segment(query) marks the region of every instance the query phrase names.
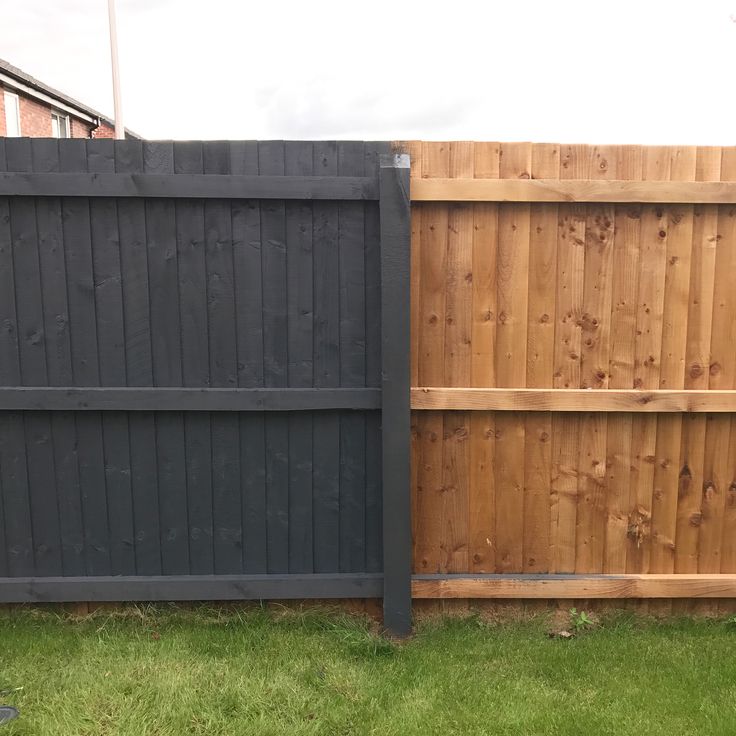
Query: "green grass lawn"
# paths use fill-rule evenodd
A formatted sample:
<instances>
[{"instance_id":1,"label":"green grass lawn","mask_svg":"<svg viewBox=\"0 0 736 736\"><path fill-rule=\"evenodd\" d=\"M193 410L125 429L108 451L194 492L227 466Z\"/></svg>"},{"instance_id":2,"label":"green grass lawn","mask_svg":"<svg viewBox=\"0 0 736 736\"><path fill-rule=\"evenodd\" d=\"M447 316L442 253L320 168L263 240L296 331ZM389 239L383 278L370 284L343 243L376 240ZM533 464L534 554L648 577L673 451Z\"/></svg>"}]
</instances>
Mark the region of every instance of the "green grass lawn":
<instances>
[{"instance_id":1,"label":"green grass lawn","mask_svg":"<svg viewBox=\"0 0 736 736\"><path fill-rule=\"evenodd\" d=\"M618 618L571 640L550 639L543 619L514 624L489 624L473 618L420 623L415 637L405 644L392 644L374 635L364 621L316 612L275 615L266 611L142 609L135 615L98 614L81 621L47 613L19 612L0 618L0 701L21 708L21 719L0 728L2 736L25 734L34 736L236 734L399 734L550 734L672 736L695 734L733 736L736 732L736 627L723 621L645 622Z\"/></svg>"}]
</instances>

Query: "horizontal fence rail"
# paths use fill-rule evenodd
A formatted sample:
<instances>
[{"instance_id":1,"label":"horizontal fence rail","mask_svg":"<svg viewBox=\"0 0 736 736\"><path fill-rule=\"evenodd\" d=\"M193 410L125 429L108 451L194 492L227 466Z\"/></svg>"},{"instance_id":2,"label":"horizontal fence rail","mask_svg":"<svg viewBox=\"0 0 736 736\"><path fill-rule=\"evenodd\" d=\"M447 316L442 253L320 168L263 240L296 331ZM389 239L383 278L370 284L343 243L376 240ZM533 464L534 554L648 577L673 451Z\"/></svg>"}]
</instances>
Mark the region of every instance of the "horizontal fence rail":
<instances>
[{"instance_id":1,"label":"horizontal fence rail","mask_svg":"<svg viewBox=\"0 0 736 736\"><path fill-rule=\"evenodd\" d=\"M482 202L575 203L664 203L727 204L736 203L736 182L717 182L713 181L693 182L597 180L524 179L418 178L412 185L412 201Z\"/></svg>"},{"instance_id":2,"label":"horizontal fence rail","mask_svg":"<svg viewBox=\"0 0 736 736\"><path fill-rule=\"evenodd\" d=\"M525 575L508 574L466 575L451 574L447 575L417 575L413 577L412 592L414 598L543 599L706 598L736 598L736 574L612 574L602 575L568 574Z\"/></svg>"},{"instance_id":3,"label":"horizontal fence rail","mask_svg":"<svg viewBox=\"0 0 736 736\"><path fill-rule=\"evenodd\" d=\"M78 197L151 198L324 200L378 200L378 188L376 179L372 177L328 176L263 176L212 174L144 174L120 173L11 173L0 173L0 196Z\"/></svg>"},{"instance_id":4,"label":"horizontal fence rail","mask_svg":"<svg viewBox=\"0 0 736 736\"><path fill-rule=\"evenodd\" d=\"M161 387L123 388L15 387L0 389L0 410L108 410L131 411L282 411L353 410L381 409L381 391L377 388L198 388Z\"/></svg>"},{"instance_id":5,"label":"horizontal fence rail","mask_svg":"<svg viewBox=\"0 0 736 736\"><path fill-rule=\"evenodd\" d=\"M84 577L0 578L0 602L62 602L93 601L97 602L130 601L246 600L336 598L380 598L383 594L383 576L379 574L337 574L200 575Z\"/></svg>"},{"instance_id":6,"label":"horizontal fence rail","mask_svg":"<svg viewBox=\"0 0 736 736\"><path fill-rule=\"evenodd\" d=\"M632 389L551 389L529 388L472 388L418 387L411 390L411 409L426 410L450 410L554 412L637 412L660 413L736 413L736 390L653 390L649 391Z\"/></svg>"}]
</instances>

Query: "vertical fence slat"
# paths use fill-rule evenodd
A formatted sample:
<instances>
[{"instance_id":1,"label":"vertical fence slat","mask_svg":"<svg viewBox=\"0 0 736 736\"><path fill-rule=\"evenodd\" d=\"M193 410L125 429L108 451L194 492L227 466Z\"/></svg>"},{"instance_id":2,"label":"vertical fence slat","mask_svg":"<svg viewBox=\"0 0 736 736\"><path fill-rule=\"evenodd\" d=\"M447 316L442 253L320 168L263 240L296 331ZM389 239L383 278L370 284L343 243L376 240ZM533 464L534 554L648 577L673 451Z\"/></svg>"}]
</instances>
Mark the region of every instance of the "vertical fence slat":
<instances>
[{"instance_id":1,"label":"vertical fence slat","mask_svg":"<svg viewBox=\"0 0 736 736\"><path fill-rule=\"evenodd\" d=\"M365 203L364 212L364 265L366 289L366 384L370 386L380 386L381 378L381 274L380 251L380 211L377 203ZM382 500L381 496L382 484L381 419L379 412L366 413L366 429L365 536L365 568L369 573L382 571ZM365 143L365 176L378 178L380 170L380 155L389 153L390 145L377 143Z\"/></svg>"},{"instance_id":2,"label":"vertical fence slat","mask_svg":"<svg viewBox=\"0 0 736 736\"><path fill-rule=\"evenodd\" d=\"M200 200L180 200L175 203L176 237L181 335L182 382L184 386L205 387L210 386L209 341L204 205ZM191 573L210 574L214 572L214 559L211 422L209 413L184 413L183 419L186 462L190 565ZM204 173L203 143L195 141L174 143L174 172L179 173Z\"/></svg>"},{"instance_id":3,"label":"vertical fence slat","mask_svg":"<svg viewBox=\"0 0 736 736\"><path fill-rule=\"evenodd\" d=\"M153 386L153 366L146 223L145 218L145 205L143 199L120 199L118 203L118 220L123 298L126 373L128 386ZM131 471L130 483L132 488L135 537L136 573L140 575L161 575L160 525L157 474L155 417L153 412L133 412L128 415ZM126 140L115 142L115 170L119 172L142 173L144 169L142 141Z\"/></svg>"},{"instance_id":4,"label":"vertical fence slat","mask_svg":"<svg viewBox=\"0 0 736 736\"><path fill-rule=\"evenodd\" d=\"M45 328L43 309L43 290L39 249L36 201L31 198L12 199L10 207L11 229L13 244L13 262L15 274L16 302L20 355L21 381L23 385L42 386L48 383ZM24 430L26 472L19 466L19 479L27 478L33 540L34 569L42 575L58 575L62 573L61 543L57 502L50 416L47 412L30 412L21 416ZM6 157L8 169L29 172L33 170L32 143L31 139L9 139L6 143Z\"/></svg>"},{"instance_id":5,"label":"vertical fence slat","mask_svg":"<svg viewBox=\"0 0 736 736\"><path fill-rule=\"evenodd\" d=\"M580 388L606 389L608 383L611 301L612 296L611 267L614 248L614 213L612 205L597 205L587 207L584 245L583 310L579 317L582 334L580 360ZM606 457L607 439L607 416L602 413L589 413L580 416L580 445L578 459L578 491L576 545L576 569L602 572L605 546L607 467ZM616 150L597 146L589 149L584 165L584 176L591 179L616 179Z\"/></svg>"},{"instance_id":6,"label":"vertical fence slat","mask_svg":"<svg viewBox=\"0 0 736 736\"><path fill-rule=\"evenodd\" d=\"M718 231L718 205L699 205L694 208L693 238L687 325L688 329L685 357L685 389L708 389L711 361L710 354ZM704 461L707 415L694 414L683 418L683 436L678 484L677 525L675 548L675 573L696 573L698 569L698 542L704 482ZM697 151L695 179L701 181L719 181L721 177L721 148L700 147ZM688 608L678 605L679 610Z\"/></svg>"},{"instance_id":7,"label":"vertical fence slat","mask_svg":"<svg viewBox=\"0 0 736 736\"><path fill-rule=\"evenodd\" d=\"M445 316L443 384L449 386L462 386L470 383L472 372L471 322L472 316L472 248L473 216L472 205L465 203L453 203L448 209L447 251L445 281ZM443 449L442 482L443 492L442 526L444 531L445 569L452 573L467 569L469 562L469 499L468 486L470 477L469 429L470 415L464 412L445 412L443 418ZM450 174L452 178L472 178L474 174L474 151L471 143L452 142L449 151Z\"/></svg>"},{"instance_id":8,"label":"vertical fence slat","mask_svg":"<svg viewBox=\"0 0 736 736\"><path fill-rule=\"evenodd\" d=\"M209 346L211 386L219 387L237 386L237 345L236 341L232 218L230 201L210 200L204 204L208 320L210 341ZM240 446L238 417L233 413L211 413L213 526L215 573L236 573L242 571L242 513L240 487ZM230 151L227 142L206 142L203 148L205 174L230 174Z\"/></svg>"},{"instance_id":9,"label":"vertical fence slat","mask_svg":"<svg viewBox=\"0 0 736 736\"><path fill-rule=\"evenodd\" d=\"M526 384L530 387L544 388L552 385L554 350L554 330L556 318L555 283L557 264L557 237L558 205L538 205L531 210L530 233ZM525 439L525 462L523 571L529 573L550 571L550 486L552 478L552 417L551 413L535 412L526 416ZM552 144L533 145L531 175L536 178L556 178L559 174L559 146Z\"/></svg>"},{"instance_id":10,"label":"vertical fence slat","mask_svg":"<svg viewBox=\"0 0 736 736\"><path fill-rule=\"evenodd\" d=\"M65 198L62 202L62 215L70 331L73 386L100 386L97 333L97 319L94 295L94 275L89 201L83 198ZM75 415L79 482L84 530L84 553L87 575L110 575L110 548L102 424L100 412L85 412ZM70 173L87 171L86 140L65 140L59 142L60 171Z\"/></svg>"},{"instance_id":11,"label":"vertical fence slat","mask_svg":"<svg viewBox=\"0 0 736 736\"><path fill-rule=\"evenodd\" d=\"M667 206L668 217L662 337L660 353L660 389L683 389L685 380L685 357L687 344L691 265L693 247L694 205L681 204ZM683 442L683 416L679 414L660 414L657 421L656 455L652 509L652 525L650 573L674 573L674 567L681 450ZM696 148L670 148L670 167L669 178L674 181L693 181L696 173ZM672 614L672 603L666 600L653 603L650 609L660 615Z\"/></svg>"},{"instance_id":12,"label":"vertical fence slat","mask_svg":"<svg viewBox=\"0 0 736 736\"><path fill-rule=\"evenodd\" d=\"M267 387L286 387L288 383L288 347L286 237L285 202L277 200L261 202L262 273L264 282L268 287L263 292L264 381ZM265 420L266 436L266 467L268 572L287 572L289 562L289 429L287 416L267 416ZM259 173L263 175L283 175L285 168L284 141L268 141L259 143Z\"/></svg>"},{"instance_id":13,"label":"vertical fence slat","mask_svg":"<svg viewBox=\"0 0 736 736\"><path fill-rule=\"evenodd\" d=\"M411 571L410 426L409 391L410 379L410 262L409 157L405 154L382 156L380 175L382 314L382 426L383 472L384 624L387 630L396 635L405 635L411 632Z\"/></svg>"},{"instance_id":14,"label":"vertical fence slat","mask_svg":"<svg viewBox=\"0 0 736 736\"><path fill-rule=\"evenodd\" d=\"M523 385L526 379L527 345L530 205L523 203L505 205L499 212L497 272L497 320L495 354L497 385L503 387ZM522 569L523 551L523 525L525 424L524 417L511 413L501 412L496 414L496 452L495 479L496 501L496 568L498 572L512 572ZM531 170L531 144L504 144L501 149L500 178L529 178Z\"/></svg>"},{"instance_id":15,"label":"vertical fence slat","mask_svg":"<svg viewBox=\"0 0 736 736\"><path fill-rule=\"evenodd\" d=\"M314 387L335 387L340 385L340 360L338 216L338 204L333 202L315 202L313 206L313 229L312 244L313 252L314 328L313 339ZM313 422L313 514L314 572L338 572L340 534L339 521L340 487L340 415L336 412L322 412L315 414ZM337 175L337 144L333 142L319 142L314 144L313 163L315 175Z\"/></svg>"},{"instance_id":16,"label":"vertical fence slat","mask_svg":"<svg viewBox=\"0 0 736 736\"><path fill-rule=\"evenodd\" d=\"M117 204L116 200L105 198L91 201L90 206L91 231L93 246L93 263L95 283L95 304L97 316L97 338L101 386L127 386L121 264ZM112 574L121 575L135 574L135 551L130 459L128 415L122 412L105 412L102 418ZM91 172L111 172L115 170L114 141L100 139L87 142L88 167Z\"/></svg>"},{"instance_id":17,"label":"vertical fence slat","mask_svg":"<svg viewBox=\"0 0 736 736\"><path fill-rule=\"evenodd\" d=\"M475 203L473 212L471 367L470 385L476 387L494 386L496 382L494 355L497 316L496 295L498 232L498 205L494 203ZM495 508L494 463L496 429L494 412L472 412L470 416L470 429L469 525L470 545L469 556L473 572L495 573ZM499 178L500 144L476 142L474 146L474 173L476 178Z\"/></svg>"},{"instance_id":18,"label":"vertical fence slat","mask_svg":"<svg viewBox=\"0 0 736 736\"><path fill-rule=\"evenodd\" d=\"M419 384L423 386L442 386L444 372L445 286L445 272L447 253L448 223L447 205L443 203L428 203L422 206L419 237L421 244L419 266L420 270L421 290L418 300L420 332L419 336L418 375ZM447 571L440 551L444 541L441 511L443 504L442 468L443 458L443 416L441 412L422 412L417 421L418 444L416 494L415 506L417 535L414 541L415 570L420 573L435 573ZM423 161L422 175L434 177L447 177L449 173L449 147L447 143L424 143L421 148Z\"/></svg>"},{"instance_id":19,"label":"vertical fence slat","mask_svg":"<svg viewBox=\"0 0 736 736\"><path fill-rule=\"evenodd\" d=\"M312 204L308 202L289 201L285 204L286 231L287 305L288 383L290 387L313 386L313 238ZM294 412L289 417L289 573L310 572L314 569L312 505L313 483L313 420L311 412ZM311 142L286 142L285 147L285 174L304 176L313 174L313 147Z\"/></svg>"},{"instance_id":20,"label":"vertical fence slat","mask_svg":"<svg viewBox=\"0 0 736 736\"><path fill-rule=\"evenodd\" d=\"M261 219L259 202L255 200L239 200L232 203L232 217L236 314L236 330L238 369L238 385L244 387L264 387L263 334L262 300L263 296ZM265 419L261 413L243 413L240 417L240 453L242 508L243 570L249 573L265 573L267 569L267 553L265 455ZM258 144L254 142L231 143L231 173L256 175L258 171Z\"/></svg>"},{"instance_id":21,"label":"vertical fence slat","mask_svg":"<svg viewBox=\"0 0 736 736\"><path fill-rule=\"evenodd\" d=\"M22 413L1 412L0 417L0 487L2 491L3 539L2 561L8 575L27 575L33 572L32 530L28 492ZM5 385L21 385L19 341L19 326L17 317L10 200L3 197L0 201L0 307L2 311L2 321L0 325L0 381ZM0 138L0 170L6 170L5 151L7 140Z\"/></svg>"},{"instance_id":22,"label":"vertical fence slat","mask_svg":"<svg viewBox=\"0 0 736 736\"><path fill-rule=\"evenodd\" d=\"M610 388L633 388L635 368L636 309L639 275L641 205L632 204L615 206L610 342L608 375ZM632 414L622 413L608 415L607 452L608 457L605 544L603 567L604 573L625 572L628 543L628 526L630 506L630 480L632 461ZM641 149L634 146L620 146L616 162L617 176L630 180L641 179Z\"/></svg>"},{"instance_id":23,"label":"vertical fence slat","mask_svg":"<svg viewBox=\"0 0 736 736\"><path fill-rule=\"evenodd\" d=\"M733 274L736 270L736 207L730 205L719 208L716 254L709 376L709 389L733 389L736 378L736 363L734 357L736 297L733 287ZM733 480L730 453L731 431L731 417L727 415L708 416L706 435L702 519L699 531L698 573L720 572L726 502L731 493L729 489ZM724 150L721 162L721 181L736 181L736 158L731 150Z\"/></svg>"},{"instance_id":24,"label":"vertical fence slat","mask_svg":"<svg viewBox=\"0 0 736 736\"><path fill-rule=\"evenodd\" d=\"M62 201L57 198L38 198L37 203L38 243L43 295L44 329L49 386L73 386L69 316L62 215ZM84 539L75 418L71 412L54 412L51 416L51 435L61 542L62 566L65 575L81 575L85 574ZM60 165L58 140L38 139L32 142L34 171L58 172Z\"/></svg>"},{"instance_id":25,"label":"vertical fence slat","mask_svg":"<svg viewBox=\"0 0 736 736\"><path fill-rule=\"evenodd\" d=\"M579 317L582 313L584 276L585 208L574 206L561 208L558 224L557 248L556 313L553 385L556 389L579 387L582 340ZM551 544L552 572L574 572L575 563L578 482L577 473L580 418L577 414L554 414L552 421L552 446L553 460ZM565 147L561 152L560 178L583 178L576 147Z\"/></svg>"},{"instance_id":26,"label":"vertical fence slat","mask_svg":"<svg viewBox=\"0 0 736 736\"><path fill-rule=\"evenodd\" d=\"M365 330L364 214L364 204L360 202L340 202L339 207L339 230L338 234L340 299L339 304L340 326L340 385L344 387L366 386ZM365 414L347 411L340 416L340 572L353 572L365 569ZM364 145L360 142L339 142L338 147L338 175L362 176L364 169Z\"/></svg>"},{"instance_id":27,"label":"vertical fence slat","mask_svg":"<svg viewBox=\"0 0 736 736\"><path fill-rule=\"evenodd\" d=\"M166 200L146 201L146 225L148 252L149 289L154 386L183 386L180 305L175 202ZM187 497L190 480L188 473L183 415L179 412L161 412L156 417L156 438L162 573L167 574L186 574L192 571L190 566L189 529ZM143 143L144 171L148 173L174 173L174 156L173 143Z\"/></svg>"}]
</instances>

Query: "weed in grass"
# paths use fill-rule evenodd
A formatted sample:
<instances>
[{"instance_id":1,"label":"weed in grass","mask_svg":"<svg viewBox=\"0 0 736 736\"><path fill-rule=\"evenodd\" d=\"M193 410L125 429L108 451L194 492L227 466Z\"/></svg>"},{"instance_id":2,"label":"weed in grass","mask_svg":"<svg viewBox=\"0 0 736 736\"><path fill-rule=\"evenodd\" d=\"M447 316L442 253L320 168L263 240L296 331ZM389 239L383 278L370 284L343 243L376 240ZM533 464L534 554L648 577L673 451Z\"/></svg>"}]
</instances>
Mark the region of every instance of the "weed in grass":
<instances>
[{"instance_id":1,"label":"weed in grass","mask_svg":"<svg viewBox=\"0 0 736 736\"><path fill-rule=\"evenodd\" d=\"M585 611L579 611L574 607L569 610L571 624L574 631L578 633L591 628L596 624Z\"/></svg>"}]
</instances>

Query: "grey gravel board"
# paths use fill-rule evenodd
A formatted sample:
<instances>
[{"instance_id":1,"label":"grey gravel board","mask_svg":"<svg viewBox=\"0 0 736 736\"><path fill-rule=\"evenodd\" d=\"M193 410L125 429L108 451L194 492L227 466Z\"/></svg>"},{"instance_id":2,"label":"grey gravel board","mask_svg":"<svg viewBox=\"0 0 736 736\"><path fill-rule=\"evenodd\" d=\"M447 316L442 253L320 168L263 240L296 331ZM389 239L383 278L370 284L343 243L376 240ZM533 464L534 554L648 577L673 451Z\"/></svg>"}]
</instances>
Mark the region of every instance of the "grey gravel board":
<instances>
[{"instance_id":1,"label":"grey gravel board","mask_svg":"<svg viewBox=\"0 0 736 736\"><path fill-rule=\"evenodd\" d=\"M339 575L308 575L236 575L133 577L62 578L58 577L41 579L29 577L0 579L0 602L27 602L122 601L252 600L350 598L379 598L383 587L381 575L373 574Z\"/></svg>"},{"instance_id":2,"label":"grey gravel board","mask_svg":"<svg viewBox=\"0 0 736 736\"><path fill-rule=\"evenodd\" d=\"M182 331L179 308L179 286L175 206L173 201L146 201L146 228L148 244L149 285L154 383L158 386L183 386L180 336ZM186 574L190 572L189 529L187 496L188 485L194 481L188 474L183 414L176 412L165 412L155 416L161 546L161 562L163 574ZM174 149L171 143L143 143L144 171L154 173L174 173Z\"/></svg>"},{"instance_id":3,"label":"grey gravel board","mask_svg":"<svg viewBox=\"0 0 736 736\"><path fill-rule=\"evenodd\" d=\"M286 202L288 385L294 387L308 387L313 385L313 311L312 202ZM289 417L289 573L304 573L313 571L312 500L313 452L313 416L306 413L293 413ZM313 170L313 146L311 142L285 142L285 172L292 175L311 175Z\"/></svg>"},{"instance_id":4,"label":"grey gravel board","mask_svg":"<svg viewBox=\"0 0 736 736\"><path fill-rule=\"evenodd\" d=\"M47 385L46 344L36 206L33 198L12 199L10 206L10 217L16 302L16 310L20 352L21 382L25 385ZM21 424L14 424L15 430L24 433L14 443L19 450L25 444L26 479L30 505L35 570L47 575L62 574L61 536L56 494L56 483L50 417L46 412L24 414ZM7 139L5 150L8 167L17 171L31 171L33 163L31 139Z\"/></svg>"},{"instance_id":5,"label":"grey gravel board","mask_svg":"<svg viewBox=\"0 0 736 736\"><path fill-rule=\"evenodd\" d=\"M231 203L226 200L207 200L204 205L208 316L210 373L211 385L217 387L236 387L238 381L232 220ZM212 488L214 560L215 572L222 575L242 572L242 516L240 482L240 445L238 416L229 412L211 413L212 449ZM230 165L230 151L228 142L215 141L203 143L204 170L206 174L228 174Z\"/></svg>"},{"instance_id":6,"label":"grey gravel board","mask_svg":"<svg viewBox=\"0 0 736 736\"><path fill-rule=\"evenodd\" d=\"M36 202L39 262L43 295L42 301L48 385L56 386L69 386L73 384L69 317L61 200L57 198L39 198ZM80 487L75 418L72 412L55 412L50 417L50 445L55 476L55 486L47 490L49 503L53 503L53 493L58 508L62 570L65 575L83 575L86 571L84 552L84 534ZM58 171L60 166L58 140L36 139L31 142L34 171Z\"/></svg>"},{"instance_id":7,"label":"grey gravel board","mask_svg":"<svg viewBox=\"0 0 736 736\"><path fill-rule=\"evenodd\" d=\"M123 301L126 375L128 386L149 387L153 385L153 358L152 351L145 204L142 199L122 199L117 202ZM156 450L156 432L154 412L132 412L128 414L135 543L135 561L136 573L142 575L161 575L161 555ZM141 141L125 140L114 142L115 171L135 173L143 172L143 145Z\"/></svg>"},{"instance_id":8,"label":"grey gravel board","mask_svg":"<svg viewBox=\"0 0 736 736\"><path fill-rule=\"evenodd\" d=\"M117 204L114 199L101 198L90 201L90 214L97 322L97 338L100 373L100 381L103 386L123 386L127 384L120 247ZM107 412L102 416L111 564L111 572L116 575L135 574L135 537L131 480L128 415L123 412ZM114 140L94 139L87 142L88 169L93 172L115 172Z\"/></svg>"},{"instance_id":9,"label":"grey gravel board","mask_svg":"<svg viewBox=\"0 0 736 736\"><path fill-rule=\"evenodd\" d=\"M340 368L338 210L337 203L315 202L313 206L313 248L314 352L314 385L318 387L340 386ZM313 417L313 515L314 571L322 573L337 572L339 568L340 436L340 414L336 412L320 412ZM337 144L333 142L315 142L313 148L314 172L320 175L337 175Z\"/></svg>"},{"instance_id":10,"label":"grey gravel board","mask_svg":"<svg viewBox=\"0 0 736 736\"><path fill-rule=\"evenodd\" d=\"M73 385L91 387L100 385L94 285L95 281L93 264L89 202L85 198L66 197L61 200L71 349ZM84 533L84 556L87 574L94 575L111 574L111 565L102 423L101 415L95 411L83 416L75 414L78 471ZM65 171L86 171L87 165L86 141L81 139L59 141L60 170Z\"/></svg>"},{"instance_id":11,"label":"grey gravel board","mask_svg":"<svg viewBox=\"0 0 736 736\"><path fill-rule=\"evenodd\" d=\"M285 204L276 200L261 202L262 279L266 287L263 291L264 380L267 387L286 387L288 379L286 233ZM289 469L289 433L288 416L265 416L266 443L266 476L268 573L288 573ZM259 175L283 175L285 167L284 141L261 141L259 145Z\"/></svg>"},{"instance_id":12,"label":"grey gravel board","mask_svg":"<svg viewBox=\"0 0 736 736\"><path fill-rule=\"evenodd\" d=\"M340 383L345 387L366 386L365 275L364 231L365 223L363 203L343 202L339 204L340 327ZM340 428L340 573L365 570L365 443L365 415L342 414ZM342 175L357 175L365 169L363 142L338 142L338 172Z\"/></svg>"}]
</instances>

